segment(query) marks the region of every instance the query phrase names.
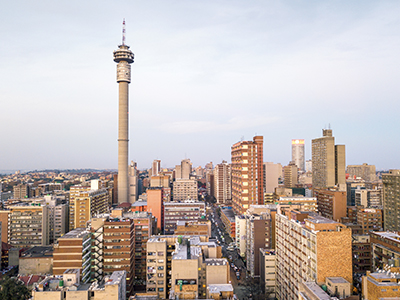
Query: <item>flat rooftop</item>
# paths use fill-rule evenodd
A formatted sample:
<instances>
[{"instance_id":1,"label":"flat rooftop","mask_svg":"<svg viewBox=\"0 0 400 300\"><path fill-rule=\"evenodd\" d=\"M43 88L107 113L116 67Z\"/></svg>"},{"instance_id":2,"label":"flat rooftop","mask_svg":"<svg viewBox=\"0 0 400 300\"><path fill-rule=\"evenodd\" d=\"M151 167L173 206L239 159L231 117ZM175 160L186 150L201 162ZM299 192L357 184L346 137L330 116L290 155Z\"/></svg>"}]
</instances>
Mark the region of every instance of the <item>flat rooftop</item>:
<instances>
[{"instance_id":1,"label":"flat rooftop","mask_svg":"<svg viewBox=\"0 0 400 300\"><path fill-rule=\"evenodd\" d=\"M331 281L333 283L349 283L348 281L341 277L327 277L327 279Z\"/></svg>"},{"instance_id":2,"label":"flat rooftop","mask_svg":"<svg viewBox=\"0 0 400 300\"><path fill-rule=\"evenodd\" d=\"M230 284L210 284L208 285L209 293L231 292L233 292L233 286Z\"/></svg>"},{"instance_id":3,"label":"flat rooftop","mask_svg":"<svg viewBox=\"0 0 400 300\"><path fill-rule=\"evenodd\" d=\"M74 230L70 231L61 237L59 238L62 239L69 239L80 238L88 234L89 234L89 230L88 232L86 228L75 228Z\"/></svg>"},{"instance_id":4,"label":"flat rooftop","mask_svg":"<svg viewBox=\"0 0 400 300\"><path fill-rule=\"evenodd\" d=\"M22 253L21 258L49 258L53 256L53 246L35 246L27 250Z\"/></svg>"}]
</instances>

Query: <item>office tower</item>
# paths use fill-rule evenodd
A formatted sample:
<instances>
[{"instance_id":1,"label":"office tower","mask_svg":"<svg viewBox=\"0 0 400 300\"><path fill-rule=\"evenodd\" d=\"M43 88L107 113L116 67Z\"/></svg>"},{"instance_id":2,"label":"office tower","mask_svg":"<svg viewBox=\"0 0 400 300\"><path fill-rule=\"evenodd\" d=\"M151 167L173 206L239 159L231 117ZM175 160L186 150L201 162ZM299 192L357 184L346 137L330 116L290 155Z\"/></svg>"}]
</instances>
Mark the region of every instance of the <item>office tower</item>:
<instances>
[{"instance_id":1,"label":"office tower","mask_svg":"<svg viewBox=\"0 0 400 300\"><path fill-rule=\"evenodd\" d=\"M214 194L218 205L224 204L229 200L231 199L231 166L225 161L222 162L222 163L215 166L214 171Z\"/></svg>"},{"instance_id":2,"label":"office tower","mask_svg":"<svg viewBox=\"0 0 400 300\"><path fill-rule=\"evenodd\" d=\"M279 163L276 164L271 162L265 162L264 165L264 180L265 192L268 193L274 193L276 188L279 186L279 180L282 176L282 165Z\"/></svg>"},{"instance_id":3,"label":"office tower","mask_svg":"<svg viewBox=\"0 0 400 300\"><path fill-rule=\"evenodd\" d=\"M264 200L264 182L263 159L263 136L255 136L252 141L241 141L234 144L231 148L232 172L232 196L233 208L237 214L243 214L249 207L251 205L263 204Z\"/></svg>"},{"instance_id":4,"label":"office tower","mask_svg":"<svg viewBox=\"0 0 400 300\"><path fill-rule=\"evenodd\" d=\"M9 244L15 247L44 246L49 244L49 234L48 211L48 206L34 203L26 203L22 204L18 204L10 207L9 222Z\"/></svg>"},{"instance_id":5,"label":"office tower","mask_svg":"<svg viewBox=\"0 0 400 300\"><path fill-rule=\"evenodd\" d=\"M132 161L129 167L129 203L135 203L138 198L138 179L139 179L137 167L137 163Z\"/></svg>"},{"instance_id":6,"label":"office tower","mask_svg":"<svg viewBox=\"0 0 400 300\"><path fill-rule=\"evenodd\" d=\"M150 180L150 187L156 187L169 188L170 186L170 176L166 175L158 175L156 176L152 176Z\"/></svg>"},{"instance_id":7,"label":"office tower","mask_svg":"<svg viewBox=\"0 0 400 300\"><path fill-rule=\"evenodd\" d=\"M369 165L365 163L361 165L348 165L347 168L347 173L349 174L349 178L360 178L368 182L375 181L377 177L376 176L376 169L375 165Z\"/></svg>"},{"instance_id":8,"label":"office tower","mask_svg":"<svg viewBox=\"0 0 400 300\"><path fill-rule=\"evenodd\" d=\"M58 199L54 196L50 195L48 196L44 196L44 203L48 206L49 240L49 244L53 244L59 238L67 232L69 231L68 214L68 204L64 204Z\"/></svg>"},{"instance_id":9,"label":"office tower","mask_svg":"<svg viewBox=\"0 0 400 300\"><path fill-rule=\"evenodd\" d=\"M71 230L77 228L85 228L87 223L94 215L108 212L109 194L108 190L101 187L98 182L92 181L92 186L84 185L75 185L70 188L70 200L69 213L70 211L69 220L69 229Z\"/></svg>"},{"instance_id":10,"label":"office tower","mask_svg":"<svg viewBox=\"0 0 400 300\"><path fill-rule=\"evenodd\" d=\"M173 234L177 226L177 221L200 221L205 215L205 202L189 201L184 201L186 202L178 203L174 202L164 203L164 230L165 234Z\"/></svg>"},{"instance_id":11,"label":"office tower","mask_svg":"<svg viewBox=\"0 0 400 300\"><path fill-rule=\"evenodd\" d=\"M53 259L53 275L62 275L67 269L80 269L80 281L84 283L89 281L90 277L91 247L91 233L84 228L76 228L58 239L57 243L54 244Z\"/></svg>"},{"instance_id":12,"label":"office tower","mask_svg":"<svg viewBox=\"0 0 400 300\"><path fill-rule=\"evenodd\" d=\"M287 167L286 165L283 169L284 177L284 187L287 188L291 188L296 187L296 186L298 182L298 168L296 164L292 161L292 163L291 161Z\"/></svg>"},{"instance_id":13,"label":"office tower","mask_svg":"<svg viewBox=\"0 0 400 300\"><path fill-rule=\"evenodd\" d=\"M318 211L323 217L337 221L340 221L342 217L347 217L347 197L346 192L330 190L326 189L321 189L316 192Z\"/></svg>"},{"instance_id":14,"label":"office tower","mask_svg":"<svg viewBox=\"0 0 400 300\"><path fill-rule=\"evenodd\" d=\"M161 168L161 160L154 160L152 164L151 175L152 176L156 176L160 174Z\"/></svg>"},{"instance_id":15,"label":"office tower","mask_svg":"<svg viewBox=\"0 0 400 300\"><path fill-rule=\"evenodd\" d=\"M308 172L312 172L312 160L307 160L305 164L305 171Z\"/></svg>"},{"instance_id":16,"label":"office tower","mask_svg":"<svg viewBox=\"0 0 400 300\"><path fill-rule=\"evenodd\" d=\"M315 282L318 284L324 283L327 277L342 277L349 282L353 282L352 269L352 234L351 229L340 223L322 217L312 212L306 212L288 209L279 210L276 217L276 294L277 299L297 299L299 294L299 284L305 281Z\"/></svg>"},{"instance_id":17,"label":"office tower","mask_svg":"<svg viewBox=\"0 0 400 300\"><path fill-rule=\"evenodd\" d=\"M118 138L118 203L122 203L129 202L128 168L128 164L129 124L129 113L128 115L129 107L129 84L131 81L131 68L130 64L132 64L134 60L134 54L129 50L129 46L125 45L125 19L123 25L123 35L122 44L118 46L118 50L114 51L114 60L117 64L117 82L119 86L119 115Z\"/></svg>"},{"instance_id":18,"label":"office tower","mask_svg":"<svg viewBox=\"0 0 400 300\"><path fill-rule=\"evenodd\" d=\"M214 177L213 170L207 170L206 175L206 184L207 194L211 196L215 197L215 182Z\"/></svg>"},{"instance_id":19,"label":"office tower","mask_svg":"<svg viewBox=\"0 0 400 300\"><path fill-rule=\"evenodd\" d=\"M305 172L305 146L304 139L292 139L292 160L301 172Z\"/></svg>"},{"instance_id":20,"label":"office tower","mask_svg":"<svg viewBox=\"0 0 400 300\"><path fill-rule=\"evenodd\" d=\"M383 197L384 217L384 229L391 231L400 231L400 205L399 201L400 197L400 170L389 170L389 173L382 174L383 188Z\"/></svg>"},{"instance_id":21,"label":"office tower","mask_svg":"<svg viewBox=\"0 0 400 300\"><path fill-rule=\"evenodd\" d=\"M312 141L312 164L313 188L322 188L333 187L341 184L345 184L345 145L335 145L335 140L332 134L332 129L323 129L323 137L314 139Z\"/></svg>"}]
</instances>

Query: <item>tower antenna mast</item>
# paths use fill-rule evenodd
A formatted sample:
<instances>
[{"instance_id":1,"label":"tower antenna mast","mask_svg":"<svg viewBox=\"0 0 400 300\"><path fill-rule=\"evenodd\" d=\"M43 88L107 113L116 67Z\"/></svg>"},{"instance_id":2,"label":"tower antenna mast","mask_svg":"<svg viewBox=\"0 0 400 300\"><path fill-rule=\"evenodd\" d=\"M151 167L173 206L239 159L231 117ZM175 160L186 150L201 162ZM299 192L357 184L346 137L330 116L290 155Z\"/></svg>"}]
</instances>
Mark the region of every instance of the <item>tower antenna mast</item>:
<instances>
[{"instance_id":1,"label":"tower antenna mast","mask_svg":"<svg viewBox=\"0 0 400 300\"><path fill-rule=\"evenodd\" d=\"M123 19L123 23L122 36L122 45L125 45L125 36L126 32L125 23L125 19Z\"/></svg>"}]
</instances>

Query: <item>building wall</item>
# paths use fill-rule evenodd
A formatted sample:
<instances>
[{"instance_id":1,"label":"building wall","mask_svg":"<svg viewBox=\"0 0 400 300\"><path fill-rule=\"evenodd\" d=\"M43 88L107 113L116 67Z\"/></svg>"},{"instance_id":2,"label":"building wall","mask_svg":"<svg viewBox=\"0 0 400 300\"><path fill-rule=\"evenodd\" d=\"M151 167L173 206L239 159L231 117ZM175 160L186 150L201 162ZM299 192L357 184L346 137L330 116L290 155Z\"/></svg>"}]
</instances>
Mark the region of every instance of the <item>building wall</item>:
<instances>
[{"instance_id":1,"label":"building wall","mask_svg":"<svg viewBox=\"0 0 400 300\"><path fill-rule=\"evenodd\" d=\"M389 170L389 173L382 174L383 188L383 196L384 216L384 230L395 231L400 231L400 204L398 200L400 199L400 170Z\"/></svg>"},{"instance_id":2,"label":"building wall","mask_svg":"<svg viewBox=\"0 0 400 300\"><path fill-rule=\"evenodd\" d=\"M48 257L46 258L20 258L19 261L19 274L25 275L38 274L52 274L53 261L53 257Z\"/></svg>"},{"instance_id":3,"label":"building wall","mask_svg":"<svg viewBox=\"0 0 400 300\"><path fill-rule=\"evenodd\" d=\"M162 188L153 189L151 188L147 190L147 211L151 212L153 216L157 219L157 227L160 231L160 233L163 229L164 221L164 214L163 197L163 193Z\"/></svg>"}]
</instances>

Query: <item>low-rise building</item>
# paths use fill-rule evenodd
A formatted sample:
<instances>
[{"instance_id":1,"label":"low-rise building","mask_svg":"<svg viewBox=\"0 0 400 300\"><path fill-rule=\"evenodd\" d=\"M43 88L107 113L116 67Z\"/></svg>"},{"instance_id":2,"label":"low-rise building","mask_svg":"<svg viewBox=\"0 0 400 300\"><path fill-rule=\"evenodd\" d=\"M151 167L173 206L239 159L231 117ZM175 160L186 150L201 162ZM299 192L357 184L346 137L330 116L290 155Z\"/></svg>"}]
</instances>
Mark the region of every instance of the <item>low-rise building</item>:
<instances>
[{"instance_id":1,"label":"low-rise building","mask_svg":"<svg viewBox=\"0 0 400 300\"><path fill-rule=\"evenodd\" d=\"M363 299L367 300L384 299L400 299L400 290L399 283L400 281L399 268L385 268L373 273L368 270L366 276L363 276L362 281L362 295Z\"/></svg>"},{"instance_id":2,"label":"low-rise building","mask_svg":"<svg viewBox=\"0 0 400 300\"><path fill-rule=\"evenodd\" d=\"M52 269L53 265L53 246L35 246L23 252L22 253L19 259L19 274L23 275L42 274L46 274L51 275L53 271Z\"/></svg>"},{"instance_id":3,"label":"low-rise building","mask_svg":"<svg viewBox=\"0 0 400 300\"><path fill-rule=\"evenodd\" d=\"M56 277L47 277L37 285L35 287L32 293L33 300L48 300L53 299L66 300L70 299L79 300L126 300L126 273L123 271L117 271L112 273L111 275L100 282L87 283L83 283L80 281L79 270L68 269L64 272L62 276Z\"/></svg>"}]
</instances>

